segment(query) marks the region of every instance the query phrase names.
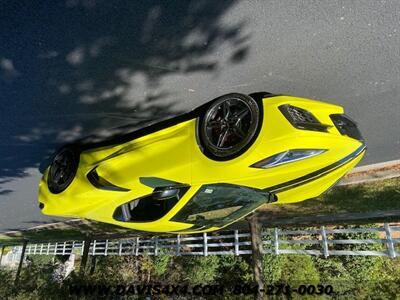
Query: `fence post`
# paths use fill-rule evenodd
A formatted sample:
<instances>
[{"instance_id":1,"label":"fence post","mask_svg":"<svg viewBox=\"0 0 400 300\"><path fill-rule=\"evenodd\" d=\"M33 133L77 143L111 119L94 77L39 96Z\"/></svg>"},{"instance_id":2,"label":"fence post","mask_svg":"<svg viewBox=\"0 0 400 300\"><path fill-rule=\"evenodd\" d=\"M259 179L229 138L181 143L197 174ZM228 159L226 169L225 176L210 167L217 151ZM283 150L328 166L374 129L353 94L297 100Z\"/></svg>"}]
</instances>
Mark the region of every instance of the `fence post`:
<instances>
[{"instance_id":1,"label":"fence post","mask_svg":"<svg viewBox=\"0 0 400 300\"><path fill-rule=\"evenodd\" d=\"M154 255L157 256L158 254L158 236L156 236L154 240Z\"/></svg>"},{"instance_id":2,"label":"fence post","mask_svg":"<svg viewBox=\"0 0 400 300\"><path fill-rule=\"evenodd\" d=\"M90 238L88 236L83 242L83 250L80 267L80 271L79 271L81 275L84 274L86 267L87 261L88 259L91 242Z\"/></svg>"},{"instance_id":3,"label":"fence post","mask_svg":"<svg viewBox=\"0 0 400 300\"><path fill-rule=\"evenodd\" d=\"M181 243L180 239L180 235L178 233L177 238L176 251L176 255L179 256L180 256L180 241Z\"/></svg>"},{"instance_id":4,"label":"fence post","mask_svg":"<svg viewBox=\"0 0 400 300\"><path fill-rule=\"evenodd\" d=\"M327 258L329 256L329 252L327 238L325 228L325 226L321 226L322 245L323 249L323 253L325 258Z\"/></svg>"},{"instance_id":5,"label":"fence post","mask_svg":"<svg viewBox=\"0 0 400 300\"><path fill-rule=\"evenodd\" d=\"M132 253L130 254L135 255L135 244L132 239L131 241L130 239L132 247L132 252L131 250Z\"/></svg>"},{"instance_id":6,"label":"fence post","mask_svg":"<svg viewBox=\"0 0 400 300\"><path fill-rule=\"evenodd\" d=\"M207 234L205 231L203 234L203 254L204 256L208 256L208 239Z\"/></svg>"},{"instance_id":7,"label":"fence post","mask_svg":"<svg viewBox=\"0 0 400 300\"><path fill-rule=\"evenodd\" d=\"M39 254L41 255L43 250L43 243L41 243L40 250Z\"/></svg>"},{"instance_id":8,"label":"fence post","mask_svg":"<svg viewBox=\"0 0 400 300\"><path fill-rule=\"evenodd\" d=\"M136 240L135 255L136 256L140 255L139 254L139 237L137 237Z\"/></svg>"},{"instance_id":9,"label":"fence post","mask_svg":"<svg viewBox=\"0 0 400 300\"><path fill-rule=\"evenodd\" d=\"M118 242L118 248L119 246L118 251L118 256L121 256L122 252L122 242L120 239Z\"/></svg>"},{"instance_id":10,"label":"fence post","mask_svg":"<svg viewBox=\"0 0 400 300\"><path fill-rule=\"evenodd\" d=\"M391 233L391 229L388 223L384 223L384 227L386 236L388 252L390 257L393 258L397 257L396 256L396 252L395 249L394 244Z\"/></svg>"},{"instance_id":11,"label":"fence post","mask_svg":"<svg viewBox=\"0 0 400 300\"><path fill-rule=\"evenodd\" d=\"M1 265L1 264L3 256L5 250L5 246L3 245L1 249L0 260L0 267Z\"/></svg>"},{"instance_id":12,"label":"fence post","mask_svg":"<svg viewBox=\"0 0 400 300\"><path fill-rule=\"evenodd\" d=\"M93 274L96 268L97 255L96 257L96 255L92 255L91 258L91 263L89 273L91 275Z\"/></svg>"},{"instance_id":13,"label":"fence post","mask_svg":"<svg viewBox=\"0 0 400 300\"><path fill-rule=\"evenodd\" d=\"M234 238L235 254L237 256L239 256L239 239L238 230L234 230Z\"/></svg>"},{"instance_id":14,"label":"fence post","mask_svg":"<svg viewBox=\"0 0 400 300\"><path fill-rule=\"evenodd\" d=\"M273 243L274 241L274 254L277 255L279 254L279 239L278 228L275 227L274 230Z\"/></svg>"},{"instance_id":15,"label":"fence post","mask_svg":"<svg viewBox=\"0 0 400 300\"><path fill-rule=\"evenodd\" d=\"M96 240L93 240L92 253L93 257L95 255L96 247Z\"/></svg>"},{"instance_id":16,"label":"fence post","mask_svg":"<svg viewBox=\"0 0 400 300\"><path fill-rule=\"evenodd\" d=\"M54 255L58 255L57 254L58 243L56 241L54 251Z\"/></svg>"},{"instance_id":17,"label":"fence post","mask_svg":"<svg viewBox=\"0 0 400 300\"><path fill-rule=\"evenodd\" d=\"M108 252L108 239L106 239L105 244L104 255L107 256Z\"/></svg>"},{"instance_id":18,"label":"fence post","mask_svg":"<svg viewBox=\"0 0 400 300\"><path fill-rule=\"evenodd\" d=\"M66 241L64 241L63 246L63 250L62 254L65 255L66 245Z\"/></svg>"},{"instance_id":19,"label":"fence post","mask_svg":"<svg viewBox=\"0 0 400 300\"><path fill-rule=\"evenodd\" d=\"M251 236L252 258L253 271L254 283L258 286L258 290L257 294L254 294L254 298L259 300L264 299L264 293L262 292L264 289L263 261L263 251L262 232L262 228L260 223L257 218L253 217L248 219L249 223Z\"/></svg>"},{"instance_id":20,"label":"fence post","mask_svg":"<svg viewBox=\"0 0 400 300\"><path fill-rule=\"evenodd\" d=\"M24 240L23 244L22 249L20 260L17 271L15 279L15 286L18 283L20 274L22 267L24 258L27 245L27 240Z\"/></svg>"}]
</instances>

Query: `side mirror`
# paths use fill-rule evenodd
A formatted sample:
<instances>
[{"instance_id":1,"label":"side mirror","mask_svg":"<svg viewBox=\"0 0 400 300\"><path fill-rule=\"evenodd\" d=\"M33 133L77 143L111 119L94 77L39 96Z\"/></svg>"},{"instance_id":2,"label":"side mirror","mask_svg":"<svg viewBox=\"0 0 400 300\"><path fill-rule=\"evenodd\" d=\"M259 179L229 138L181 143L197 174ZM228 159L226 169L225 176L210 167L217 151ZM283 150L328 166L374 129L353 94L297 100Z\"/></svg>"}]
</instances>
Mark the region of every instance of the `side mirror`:
<instances>
[{"instance_id":1,"label":"side mirror","mask_svg":"<svg viewBox=\"0 0 400 300\"><path fill-rule=\"evenodd\" d=\"M153 194L154 199L159 200L164 200L169 199L175 197L179 194L179 189L162 189L164 190L155 191Z\"/></svg>"},{"instance_id":2,"label":"side mirror","mask_svg":"<svg viewBox=\"0 0 400 300\"><path fill-rule=\"evenodd\" d=\"M263 193L266 197L266 201L264 202L268 203L272 203L278 201L278 198L276 194L268 192L263 192Z\"/></svg>"}]
</instances>

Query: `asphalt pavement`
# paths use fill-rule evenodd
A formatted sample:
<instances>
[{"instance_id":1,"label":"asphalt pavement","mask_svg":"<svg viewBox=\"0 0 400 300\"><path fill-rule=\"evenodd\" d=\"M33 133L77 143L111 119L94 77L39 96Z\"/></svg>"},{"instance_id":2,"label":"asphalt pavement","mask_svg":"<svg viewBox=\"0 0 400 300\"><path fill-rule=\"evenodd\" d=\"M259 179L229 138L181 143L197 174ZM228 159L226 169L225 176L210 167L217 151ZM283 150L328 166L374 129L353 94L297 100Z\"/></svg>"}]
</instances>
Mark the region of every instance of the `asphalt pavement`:
<instances>
[{"instance_id":1,"label":"asphalt pavement","mask_svg":"<svg viewBox=\"0 0 400 300\"><path fill-rule=\"evenodd\" d=\"M361 164L376 163L400 158L400 50L400 3L396 1L184 1L122 1L69 0L48 2L16 1L3 1L0 6L0 231L18 229L58 220L41 214L37 206L37 185L40 178L39 165L56 149L64 143L93 134L105 136L115 134L114 128L125 126L123 130L130 130L189 110L220 95L231 92L248 93L262 91L306 97L343 105L347 113L357 121L367 142L368 151Z\"/></svg>"}]
</instances>

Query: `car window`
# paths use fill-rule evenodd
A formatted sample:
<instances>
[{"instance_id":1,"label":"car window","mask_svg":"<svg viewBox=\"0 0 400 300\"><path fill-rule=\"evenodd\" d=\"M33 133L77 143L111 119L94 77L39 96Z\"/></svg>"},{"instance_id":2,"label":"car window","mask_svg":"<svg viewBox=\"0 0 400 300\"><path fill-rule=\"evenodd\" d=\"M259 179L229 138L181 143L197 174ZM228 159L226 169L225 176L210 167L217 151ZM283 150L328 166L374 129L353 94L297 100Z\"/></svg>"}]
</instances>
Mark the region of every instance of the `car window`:
<instances>
[{"instance_id":1,"label":"car window","mask_svg":"<svg viewBox=\"0 0 400 300\"><path fill-rule=\"evenodd\" d=\"M157 220L166 215L176 204L182 196L189 188L188 186L182 186L180 187L155 189L152 194L136 199L117 207L113 215L115 220L127 222L149 222Z\"/></svg>"},{"instance_id":2,"label":"car window","mask_svg":"<svg viewBox=\"0 0 400 300\"><path fill-rule=\"evenodd\" d=\"M200 217L201 218L205 220L209 220L227 217L228 216L243 207L241 206L237 206L233 207L229 207L224 209L216 209L203 212L196 214L192 214L188 216L188 220L189 222L193 222Z\"/></svg>"},{"instance_id":3,"label":"car window","mask_svg":"<svg viewBox=\"0 0 400 300\"><path fill-rule=\"evenodd\" d=\"M238 218L261 205L266 199L266 195L254 189L240 186L225 184L215 184L211 185L203 185L195 195L171 220L176 221L188 223L215 225L222 222L222 223L229 222L233 219Z\"/></svg>"}]
</instances>

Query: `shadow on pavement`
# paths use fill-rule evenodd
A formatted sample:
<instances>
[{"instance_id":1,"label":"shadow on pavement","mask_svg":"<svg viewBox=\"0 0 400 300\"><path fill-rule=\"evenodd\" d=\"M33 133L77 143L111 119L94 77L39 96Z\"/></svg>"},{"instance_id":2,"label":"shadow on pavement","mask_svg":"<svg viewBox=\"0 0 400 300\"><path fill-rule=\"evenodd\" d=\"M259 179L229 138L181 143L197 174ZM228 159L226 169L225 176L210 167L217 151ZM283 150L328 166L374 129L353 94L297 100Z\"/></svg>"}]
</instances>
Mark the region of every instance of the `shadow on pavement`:
<instances>
[{"instance_id":1,"label":"shadow on pavement","mask_svg":"<svg viewBox=\"0 0 400 300\"><path fill-rule=\"evenodd\" d=\"M1 186L6 180L27 176L27 168L35 168L61 145L92 134L106 137L127 130L146 125L150 121L159 120L183 112L184 95L194 98L188 85L177 82L194 73L213 75L226 63L235 64L246 59L249 47L248 38L241 33L245 22L227 23L220 20L225 13L236 1L80 1L76 0L56 3L10 2L1 5L0 14L1 36L0 55L0 86L2 102L0 121L2 132L0 136L0 195L9 195L13 190ZM214 55L222 44L229 43L231 49L230 60L221 63ZM197 94L196 100L199 104L208 101ZM170 82L175 82L173 88L168 87Z\"/></svg>"}]
</instances>

